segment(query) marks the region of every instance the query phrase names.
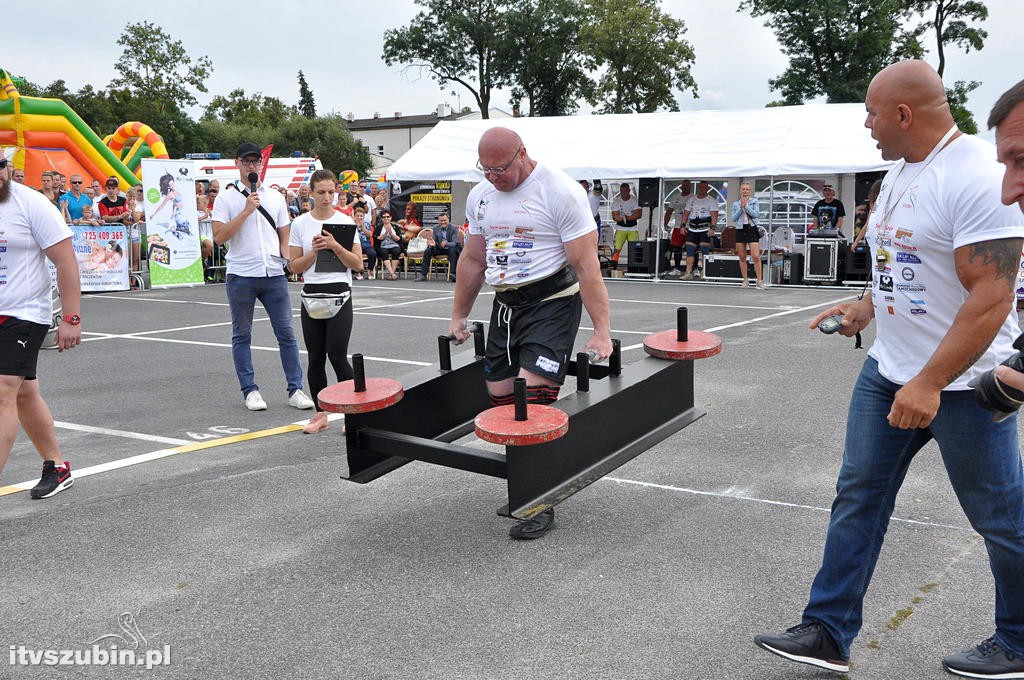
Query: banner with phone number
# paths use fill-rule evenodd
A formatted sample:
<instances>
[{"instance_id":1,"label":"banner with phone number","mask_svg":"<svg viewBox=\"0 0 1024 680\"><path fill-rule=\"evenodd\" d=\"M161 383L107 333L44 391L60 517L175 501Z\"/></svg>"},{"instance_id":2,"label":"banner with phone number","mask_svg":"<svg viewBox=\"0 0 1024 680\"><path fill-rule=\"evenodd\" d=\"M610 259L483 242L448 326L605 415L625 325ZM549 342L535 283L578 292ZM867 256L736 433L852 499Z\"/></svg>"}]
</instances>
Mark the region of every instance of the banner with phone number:
<instances>
[{"instance_id":1,"label":"banner with phone number","mask_svg":"<svg viewBox=\"0 0 1024 680\"><path fill-rule=\"evenodd\" d=\"M81 290L85 292L112 291L129 290L129 240L127 231L120 225L68 225L73 231L73 248L76 254L80 274Z\"/></svg>"}]
</instances>

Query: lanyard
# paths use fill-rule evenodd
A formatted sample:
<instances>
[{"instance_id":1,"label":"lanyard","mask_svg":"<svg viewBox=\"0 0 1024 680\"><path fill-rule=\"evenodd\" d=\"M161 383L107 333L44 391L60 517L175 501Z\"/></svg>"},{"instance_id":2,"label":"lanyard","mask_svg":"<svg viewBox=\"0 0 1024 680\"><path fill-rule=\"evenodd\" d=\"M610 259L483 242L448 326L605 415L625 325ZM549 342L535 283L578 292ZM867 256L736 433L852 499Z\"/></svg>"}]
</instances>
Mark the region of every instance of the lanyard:
<instances>
[{"instance_id":1,"label":"lanyard","mask_svg":"<svg viewBox=\"0 0 1024 680\"><path fill-rule=\"evenodd\" d=\"M958 130L955 123L932 149L926 157L918 171L903 187L893 201L892 196L898 180L906 166L906 160L904 159L896 173L888 190L881 219L879 223L881 227L878 237L880 239L896 207L908 188L912 185L939 153L949 142Z\"/></svg>"}]
</instances>

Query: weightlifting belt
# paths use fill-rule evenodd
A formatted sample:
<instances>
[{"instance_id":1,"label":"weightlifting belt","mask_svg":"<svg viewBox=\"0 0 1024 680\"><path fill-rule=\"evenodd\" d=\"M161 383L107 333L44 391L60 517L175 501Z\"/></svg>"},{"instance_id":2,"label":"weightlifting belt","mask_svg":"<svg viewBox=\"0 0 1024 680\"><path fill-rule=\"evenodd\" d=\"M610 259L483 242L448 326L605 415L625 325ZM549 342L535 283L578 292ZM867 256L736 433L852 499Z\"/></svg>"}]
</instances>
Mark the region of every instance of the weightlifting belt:
<instances>
[{"instance_id":1,"label":"weightlifting belt","mask_svg":"<svg viewBox=\"0 0 1024 680\"><path fill-rule=\"evenodd\" d=\"M551 297L573 286L578 284L578 278L571 266L567 264L555 273L537 281L513 288L496 289L496 298L499 303L510 308L526 307Z\"/></svg>"}]
</instances>

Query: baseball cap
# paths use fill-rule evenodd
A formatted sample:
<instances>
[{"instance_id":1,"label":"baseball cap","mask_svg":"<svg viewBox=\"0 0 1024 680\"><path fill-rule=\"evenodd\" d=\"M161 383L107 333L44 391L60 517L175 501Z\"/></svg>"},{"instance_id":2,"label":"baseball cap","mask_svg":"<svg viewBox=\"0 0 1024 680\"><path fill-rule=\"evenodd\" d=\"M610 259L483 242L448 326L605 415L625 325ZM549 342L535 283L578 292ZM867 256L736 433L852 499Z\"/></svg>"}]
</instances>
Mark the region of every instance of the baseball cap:
<instances>
[{"instance_id":1,"label":"baseball cap","mask_svg":"<svg viewBox=\"0 0 1024 680\"><path fill-rule=\"evenodd\" d=\"M236 158L243 158L247 156L254 155L261 156L261 149L255 144L251 142L245 142L239 146L236 154Z\"/></svg>"},{"instance_id":2,"label":"baseball cap","mask_svg":"<svg viewBox=\"0 0 1024 680\"><path fill-rule=\"evenodd\" d=\"M119 183L117 179L113 178L108 178L106 181L105 186L108 187L119 187Z\"/></svg>"},{"instance_id":3,"label":"baseball cap","mask_svg":"<svg viewBox=\"0 0 1024 680\"><path fill-rule=\"evenodd\" d=\"M833 190L834 192L834 188L832 184L824 184L822 188L824 190Z\"/></svg>"}]
</instances>

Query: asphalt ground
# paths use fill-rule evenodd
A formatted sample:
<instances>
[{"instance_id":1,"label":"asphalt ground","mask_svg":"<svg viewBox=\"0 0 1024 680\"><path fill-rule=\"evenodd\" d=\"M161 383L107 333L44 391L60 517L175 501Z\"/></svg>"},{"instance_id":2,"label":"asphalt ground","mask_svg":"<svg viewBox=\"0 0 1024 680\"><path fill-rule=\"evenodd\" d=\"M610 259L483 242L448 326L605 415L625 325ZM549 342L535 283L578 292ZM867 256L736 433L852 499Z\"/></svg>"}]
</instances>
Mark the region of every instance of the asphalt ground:
<instances>
[{"instance_id":1,"label":"asphalt ground","mask_svg":"<svg viewBox=\"0 0 1024 680\"><path fill-rule=\"evenodd\" d=\"M223 286L84 296L84 344L69 353L43 352L40 363L41 388L59 424L58 437L78 479L74 486L50 500L31 500L24 490L38 479L40 459L22 434L0 479L0 634L9 658L0 658L0 677L333 678L642 678L775 679L836 677L758 651L751 637L797 624L821 552L839 463L850 389L866 353L849 340L805 328L818 310L859 291L840 288L742 290L734 286L609 280L614 336L623 340L625 370L641 357L644 334L673 327L677 305L689 307L690 328L714 331L725 341L722 354L696 364L696 400L709 414L560 505L555 528L540 541L516 542L506 537L510 522L494 513L506 500L504 481L415 462L364 486L339 479L344 460L340 421L318 436L296 431L308 413L289 408L273 333L259 306L253 343L257 378L269 410L246 411L231 367L229 315ZM982 540L972 532L952 493L934 445L927 446L910 468L865 606L864 628L853 648L852 678L942 678L940 657L980 641L993 631L993 588ZM454 286L444 283L364 281L355 283L356 323L349 351L365 353L369 375L394 377L436 362L436 336L446 331ZM24 665L30 651L87 649L98 637L100 645L170 652L170 663L153 669ZM472 316L486 322L492 297L484 293ZM297 318L299 284L292 284L293 306Z\"/></svg>"}]
</instances>

